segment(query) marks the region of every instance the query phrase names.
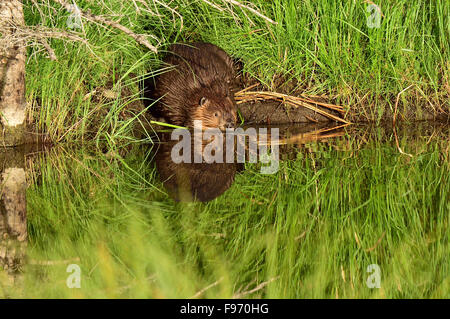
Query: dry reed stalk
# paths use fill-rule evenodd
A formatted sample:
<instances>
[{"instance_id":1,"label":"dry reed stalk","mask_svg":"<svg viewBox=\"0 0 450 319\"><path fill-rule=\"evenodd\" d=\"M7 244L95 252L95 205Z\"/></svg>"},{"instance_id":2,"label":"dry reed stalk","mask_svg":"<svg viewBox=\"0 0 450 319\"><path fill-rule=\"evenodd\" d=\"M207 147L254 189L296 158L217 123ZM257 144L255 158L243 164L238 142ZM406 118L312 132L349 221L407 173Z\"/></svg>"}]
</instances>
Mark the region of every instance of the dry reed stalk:
<instances>
[{"instance_id":1,"label":"dry reed stalk","mask_svg":"<svg viewBox=\"0 0 450 319\"><path fill-rule=\"evenodd\" d=\"M311 100L311 99L274 92L262 91L245 91L248 89L244 89L236 93L235 97L237 104L252 101L275 100L292 105L295 107L301 106L311 110L324 116L339 122L347 124L351 124L350 122L338 116L336 116L314 106L313 103L329 109L343 113L345 112L344 108L341 106Z\"/></svg>"}]
</instances>

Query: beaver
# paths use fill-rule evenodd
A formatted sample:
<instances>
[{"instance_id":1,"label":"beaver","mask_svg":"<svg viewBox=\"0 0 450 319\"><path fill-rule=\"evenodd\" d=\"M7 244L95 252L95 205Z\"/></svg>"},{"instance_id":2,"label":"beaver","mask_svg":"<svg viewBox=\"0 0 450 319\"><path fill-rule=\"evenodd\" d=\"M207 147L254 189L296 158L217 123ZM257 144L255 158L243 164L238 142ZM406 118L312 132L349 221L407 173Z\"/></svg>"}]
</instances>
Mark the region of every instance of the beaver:
<instances>
[{"instance_id":1,"label":"beaver","mask_svg":"<svg viewBox=\"0 0 450 319\"><path fill-rule=\"evenodd\" d=\"M175 44L169 47L169 52L163 61L167 66L167 71L155 78L146 81L144 95L149 98L149 102L157 102L148 108L153 116L163 118L169 123L176 125L192 128L195 120L201 120L203 128L218 128L222 130L236 125L237 115L236 105L230 86L235 76L234 62L225 51L214 45L209 43L196 42L191 44Z\"/></svg>"}]
</instances>

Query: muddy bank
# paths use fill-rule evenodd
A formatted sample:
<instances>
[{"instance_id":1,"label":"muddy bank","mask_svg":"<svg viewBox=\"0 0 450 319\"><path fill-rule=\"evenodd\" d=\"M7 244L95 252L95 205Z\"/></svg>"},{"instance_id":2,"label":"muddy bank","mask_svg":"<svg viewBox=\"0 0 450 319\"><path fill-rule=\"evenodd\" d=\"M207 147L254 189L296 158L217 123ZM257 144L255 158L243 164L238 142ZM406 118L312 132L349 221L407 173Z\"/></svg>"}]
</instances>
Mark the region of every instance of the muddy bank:
<instances>
[{"instance_id":1,"label":"muddy bank","mask_svg":"<svg viewBox=\"0 0 450 319\"><path fill-rule=\"evenodd\" d=\"M281 102L271 101L257 101L241 103L238 106L240 113L246 124L280 124L325 122L334 121L327 117L305 108L300 107L296 108ZM404 112L397 115L397 121L420 121L425 120L450 122L450 113L440 113L423 110L419 113L407 108ZM392 121L395 113L388 108L381 117L375 116L369 118L363 115L353 115L349 113L344 119L354 123L362 122L366 123L379 121ZM338 116L341 114L334 112L322 107L318 106L316 107Z\"/></svg>"},{"instance_id":2,"label":"muddy bank","mask_svg":"<svg viewBox=\"0 0 450 319\"><path fill-rule=\"evenodd\" d=\"M238 104L239 111L246 124L280 124L303 123L308 123L327 122L331 120L325 116L306 108L299 107L297 108L275 101L257 101L255 102L246 102ZM325 111L329 111L324 108L320 108Z\"/></svg>"},{"instance_id":3,"label":"muddy bank","mask_svg":"<svg viewBox=\"0 0 450 319\"><path fill-rule=\"evenodd\" d=\"M337 98L325 95L311 97L312 100L323 103L327 103L342 106L347 111L343 114L317 105L313 105L321 110L336 116L340 116L353 123L363 122L392 121L395 115L398 121L420 121L425 120L450 122L450 106L448 94L443 94L439 97L425 97L414 94L400 97L391 94L375 97L375 94L366 93L362 98L357 95ZM286 103L272 100L238 102L239 111L246 124L281 124L325 122L335 121L327 117L304 107L294 107ZM267 88L256 80L241 73L236 80L233 89L235 93L250 87L252 91L270 91L295 96L301 96L308 89L299 85L297 81L293 80L285 82L280 79L275 83L273 89ZM341 100L347 100L347 103L342 103Z\"/></svg>"},{"instance_id":4,"label":"muddy bank","mask_svg":"<svg viewBox=\"0 0 450 319\"><path fill-rule=\"evenodd\" d=\"M259 125L288 124L302 123L306 124L325 123L337 122L312 110L302 107L294 107L282 102L266 100L268 101L243 102L238 104L238 111L240 116L239 120L246 125ZM410 112L397 115L397 122L430 121L437 121L446 123L450 123L450 114L425 112L419 113ZM350 112L345 116L335 111L316 105L315 107L333 115L343 117L347 120L353 123L373 123L377 121L377 118L379 122L392 123L394 112L390 111L386 111L383 116L380 117L368 118L362 115L352 115ZM149 120L158 120L154 118L149 115Z\"/></svg>"}]
</instances>

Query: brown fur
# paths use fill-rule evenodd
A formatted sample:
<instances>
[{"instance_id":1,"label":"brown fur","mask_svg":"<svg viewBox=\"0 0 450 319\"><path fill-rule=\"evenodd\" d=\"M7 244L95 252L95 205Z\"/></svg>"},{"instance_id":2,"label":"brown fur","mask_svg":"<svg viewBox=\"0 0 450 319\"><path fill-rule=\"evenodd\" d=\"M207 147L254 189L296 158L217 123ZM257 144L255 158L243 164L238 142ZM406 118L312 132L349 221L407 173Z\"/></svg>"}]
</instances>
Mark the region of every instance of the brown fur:
<instances>
[{"instance_id":1,"label":"brown fur","mask_svg":"<svg viewBox=\"0 0 450 319\"><path fill-rule=\"evenodd\" d=\"M152 114L163 118L169 123L182 126L193 127L193 120L202 120L203 128L216 127L223 129L234 126L236 122L236 106L233 95L230 90L230 84L235 77L235 72L232 59L221 49L214 45L207 43L195 43L191 44L176 44L171 46L164 62L170 70L157 77L151 95L152 99L159 102L149 108Z\"/></svg>"}]
</instances>

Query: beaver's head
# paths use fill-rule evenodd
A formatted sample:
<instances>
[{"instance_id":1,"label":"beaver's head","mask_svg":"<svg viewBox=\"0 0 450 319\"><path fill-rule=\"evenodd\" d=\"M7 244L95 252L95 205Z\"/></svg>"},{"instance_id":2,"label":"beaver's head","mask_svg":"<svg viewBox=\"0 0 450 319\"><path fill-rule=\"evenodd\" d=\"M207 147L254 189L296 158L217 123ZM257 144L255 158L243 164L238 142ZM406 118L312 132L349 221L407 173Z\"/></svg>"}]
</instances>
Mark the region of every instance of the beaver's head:
<instances>
[{"instance_id":1,"label":"beaver's head","mask_svg":"<svg viewBox=\"0 0 450 319\"><path fill-rule=\"evenodd\" d=\"M197 120L201 120L203 128L218 128L222 130L235 127L237 119L236 109L235 105L232 100L229 96L222 97L212 96L203 96L198 99L198 104L195 108L195 110L192 115L191 121Z\"/></svg>"}]
</instances>

